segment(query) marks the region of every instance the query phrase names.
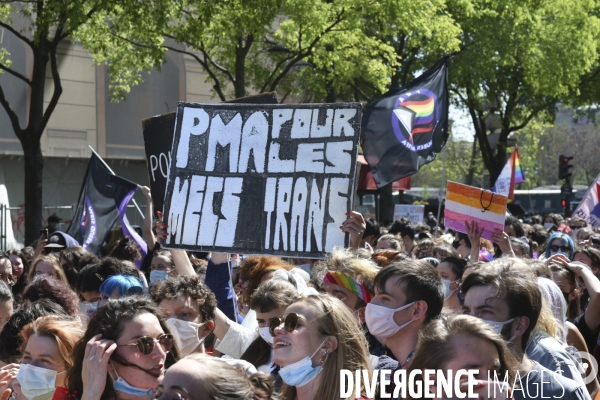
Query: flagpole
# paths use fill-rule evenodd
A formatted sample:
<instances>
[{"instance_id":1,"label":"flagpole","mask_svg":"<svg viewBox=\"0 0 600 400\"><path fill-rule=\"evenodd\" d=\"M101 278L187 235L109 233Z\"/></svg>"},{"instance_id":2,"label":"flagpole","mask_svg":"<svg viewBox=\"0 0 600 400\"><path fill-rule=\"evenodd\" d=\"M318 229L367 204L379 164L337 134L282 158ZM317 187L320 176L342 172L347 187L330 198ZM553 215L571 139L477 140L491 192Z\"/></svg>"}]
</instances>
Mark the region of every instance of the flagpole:
<instances>
[{"instance_id":1,"label":"flagpole","mask_svg":"<svg viewBox=\"0 0 600 400\"><path fill-rule=\"evenodd\" d=\"M88 146L94 155L95 154L98 158L112 175L116 175L114 172L102 158L92 147L93 146L89 145ZM141 210L136 201L132 198L131 200L137 209L143 219L145 217L143 212ZM135 184L140 188L141 187L139 184Z\"/></svg>"},{"instance_id":2,"label":"flagpole","mask_svg":"<svg viewBox=\"0 0 600 400\"><path fill-rule=\"evenodd\" d=\"M439 225L441 209L442 200L442 196L445 186L446 174L446 170L447 148L447 142L444 148L443 170L442 173L442 186L438 194L439 200L437 218L436 223L436 227L440 226Z\"/></svg>"}]
</instances>

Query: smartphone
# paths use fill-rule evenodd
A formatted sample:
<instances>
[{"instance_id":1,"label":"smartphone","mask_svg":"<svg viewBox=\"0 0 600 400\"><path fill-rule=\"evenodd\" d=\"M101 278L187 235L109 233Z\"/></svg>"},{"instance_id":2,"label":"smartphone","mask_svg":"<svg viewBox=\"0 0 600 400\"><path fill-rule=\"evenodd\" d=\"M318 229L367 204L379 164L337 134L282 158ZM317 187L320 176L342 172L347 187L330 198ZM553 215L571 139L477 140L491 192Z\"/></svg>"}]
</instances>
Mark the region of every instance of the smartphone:
<instances>
[{"instance_id":1,"label":"smartphone","mask_svg":"<svg viewBox=\"0 0 600 400\"><path fill-rule=\"evenodd\" d=\"M42 235L42 239L48 239L48 229L41 229L40 232L41 237Z\"/></svg>"}]
</instances>

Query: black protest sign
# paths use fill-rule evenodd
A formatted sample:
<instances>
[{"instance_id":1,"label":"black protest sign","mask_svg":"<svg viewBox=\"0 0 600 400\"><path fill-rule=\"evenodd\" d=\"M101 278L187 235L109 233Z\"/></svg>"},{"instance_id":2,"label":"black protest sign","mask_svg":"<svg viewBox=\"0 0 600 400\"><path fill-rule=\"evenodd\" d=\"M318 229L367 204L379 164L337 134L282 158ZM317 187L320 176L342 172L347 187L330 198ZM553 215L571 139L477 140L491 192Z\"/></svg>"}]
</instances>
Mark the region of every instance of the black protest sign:
<instances>
[{"instance_id":1,"label":"black protest sign","mask_svg":"<svg viewBox=\"0 0 600 400\"><path fill-rule=\"evenodd\" d=\"M169 229L165 247L201 251L213 251L249 254L267 254L316 258L338 246L348 246L348 237L339 228L352 208L355 188L357 145L360 134L361 108L357 103L298 105L252 105L179 103L172 152L172 162L165 196L164 213Z\"/></svg>"},{"instance_id":2,"label":"black protest sign","mask_svg":"<svg viewBox=\"0 0 600 400\"><path fill-rule=\"evenodd\" d=\"M176 113L172 112L166 114L144 119L142 123L145 150L151 193L154 207L154 211L162 211L167 180L169 170L171 161L171 150L175 126L175 121ZM276 92L268 92L227 101L226 103L269 104L277 104Z\"/></svg>"},{"instance_id":3,"label":"black protest sign","mask_svg":"<svg viewBox=\"0 0 600 400\"><path fill-rule=\"evenodd\" d=\"M154 211L162 211L166 186L171 160L171 149L175 124L176 112L170 113L146 119L142 121L144 141L148 172Z\"/></svg>"}]
</instances>

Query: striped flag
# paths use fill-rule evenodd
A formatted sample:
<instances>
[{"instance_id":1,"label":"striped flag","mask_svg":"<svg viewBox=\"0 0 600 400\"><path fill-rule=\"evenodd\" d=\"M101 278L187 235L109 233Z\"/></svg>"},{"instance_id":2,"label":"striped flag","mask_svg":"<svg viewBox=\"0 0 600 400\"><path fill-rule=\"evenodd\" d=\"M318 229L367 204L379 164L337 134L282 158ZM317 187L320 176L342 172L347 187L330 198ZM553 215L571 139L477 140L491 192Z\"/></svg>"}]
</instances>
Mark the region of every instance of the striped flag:
<instances>
[{"instance_id":1,"label":"striped flag","mask_svg":"<svg viewBox=\"0 0 600 400\"><path fill-rule=\"evenodd\" d=\"M508 160L495 183L491 190L495 193L501 194L508 197L510 201L514 200L514 191L515 185L525 181L524 175L521 166L520 158L518 153L518 149L515 149Z\"/></svg>"},{"instance_id":2,"label":"striped flag","mask_svg":"<svg viewBox=\"0 0 600 400\"><path fill-rule=\"evenodd\" d=\"M481 236L486 239L492 240L492 232L496 227L503 231L505 218L507 202L507 197L500 194L491 192L478 188L454 182L448 181L447 185L445 205L444 222L445 227L460 232L467 233L465 227L465 221L477 221L479 228L485 228Z\"/></svg>"}]
</instances>

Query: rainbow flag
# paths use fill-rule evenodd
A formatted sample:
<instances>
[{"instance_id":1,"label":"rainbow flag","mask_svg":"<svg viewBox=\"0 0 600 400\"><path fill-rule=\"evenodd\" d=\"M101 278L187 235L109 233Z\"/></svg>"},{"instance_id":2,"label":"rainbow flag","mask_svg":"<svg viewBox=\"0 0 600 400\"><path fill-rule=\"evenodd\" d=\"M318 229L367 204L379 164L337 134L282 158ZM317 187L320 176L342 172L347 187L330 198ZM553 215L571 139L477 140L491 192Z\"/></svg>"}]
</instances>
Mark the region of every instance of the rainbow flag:
<instances>
[{"instance_id":1,"label":"rainbow flag","mask_svg":"<svg viewBox=\"0 0 600 400\"><path fill-rule=\"evenodd\" d=\"M506 196L470 186L454 182L448 181L446 192L444 219L445 227L461 232L466 233L465 221L477 221L479 228L484 228L482 235L485 239L492 240L492 233L495 228L503 230L506 212L507 200Z\"/></svg>"},{"instance_id":2,"label":"rainbow flag","mask_svg":"<svg viewBox=\"0 0 600 400\"><path fill-rule=\"evenodd\" d=\"M514 189L515 185L524 182L525 180L518 152L518 149L515 149L508 160L491 190L492 192L501 194L507 196L510 201L514 200Z\"/></svg>"}]
</instances>

